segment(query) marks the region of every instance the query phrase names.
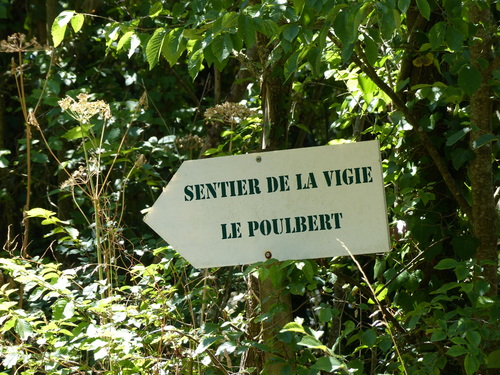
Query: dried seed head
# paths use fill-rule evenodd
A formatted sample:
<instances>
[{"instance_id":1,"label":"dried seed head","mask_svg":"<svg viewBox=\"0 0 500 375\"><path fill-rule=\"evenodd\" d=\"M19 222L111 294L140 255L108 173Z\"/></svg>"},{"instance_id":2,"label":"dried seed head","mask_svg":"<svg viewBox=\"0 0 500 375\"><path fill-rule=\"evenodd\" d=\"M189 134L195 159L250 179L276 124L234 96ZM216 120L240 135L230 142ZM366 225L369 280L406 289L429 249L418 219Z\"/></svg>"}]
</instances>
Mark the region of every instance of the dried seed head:
<instances>
[{"instance_id":1,"label":"dried seed head","mask_svg":"<svg viewBox=\"0 0 500 375\"><path fill-rule=\"evenodd\" d=\"M110 108L108 104L102 100L93 101L89 101L89 95L85 93L80 93L77 97L78 101L68 96L58 102L61 108L77 121L81 123L88 123L91 118L96 115L99 115L105 119L109 119L111 116Z\"/></svg>"}]
</instances>

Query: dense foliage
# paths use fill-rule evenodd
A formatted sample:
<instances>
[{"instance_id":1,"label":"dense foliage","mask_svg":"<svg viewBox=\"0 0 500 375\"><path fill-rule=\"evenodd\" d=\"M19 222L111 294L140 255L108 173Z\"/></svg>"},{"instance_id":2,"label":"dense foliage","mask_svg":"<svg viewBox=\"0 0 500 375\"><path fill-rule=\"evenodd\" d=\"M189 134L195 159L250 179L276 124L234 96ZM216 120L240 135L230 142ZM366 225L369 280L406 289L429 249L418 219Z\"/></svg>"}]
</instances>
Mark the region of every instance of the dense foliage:
<instances>
[{"instance_id":1,"label":"dense foliage","mask_svg":"<svg viewBox=\"0 0 500 375\"><path fill-rule=\"evenodd\" d=\"M498 232L496 221L500 194L499 101L500 91L498 1L419 0L379 1L324 0L78 1L73 2L0 0L0 235L0 374L372 374L495 374L500 368L500 305L498 297ZM184 160L280 149L360 141L378 138L382 153L392 251L386 254L258 264L205 270L195 269L142 222L142 217Z\"/></svg>"}]
</instances>

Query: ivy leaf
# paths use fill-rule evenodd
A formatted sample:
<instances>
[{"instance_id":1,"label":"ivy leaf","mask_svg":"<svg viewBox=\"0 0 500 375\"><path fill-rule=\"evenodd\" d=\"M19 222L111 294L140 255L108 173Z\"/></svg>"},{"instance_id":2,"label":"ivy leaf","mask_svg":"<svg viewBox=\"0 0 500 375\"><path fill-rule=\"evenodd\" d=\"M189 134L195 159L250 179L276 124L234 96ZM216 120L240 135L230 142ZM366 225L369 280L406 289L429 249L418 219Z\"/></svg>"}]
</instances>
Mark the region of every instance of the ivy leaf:
<instances>
[{"instance_id":1,"label":"ivy leaf","mask_svg":"<svg viewBox=\"0 0 500 375\"><path fill-rule=\"evenodd\" d=\"M76 11L71 10L67 10L69 11L64 11L59 14L54 21L51 28L51 32L53 40L54 46L55 47L59 46L63 39L65 34L67 25L71 20Z\"/></svg>"},{"instance_id":2,"label":"ivy leaf","mask_svg":"<svg viewBox=\"0 0 500 375\"><path fill-rule=\"evenodd\" d=\"M84 15L82 14L75 14L71 19L71 25L75 33L80 31L83 25L84 21Z\"/></svg>"},{"instance_id":3,"label":"ivy leaf","mask_svg":"<svg viewBox=\"0 0 500 375\"><path fill-rule=\"evenodd\" d=\"M427 20L430 20L430 7L428 2L426 1L428 0L416 0L418 8L423 17Z\"/></svg>"},{"instance_id":4,"label":"ivy leaf","mask_svg":"<svg viewBox=\"0 0 500 375\"><path fill-rule=\"evenodd\" d=\"M146 54L147 60L149 64L150 70L154 68L154 66L158 63L160 54L166 34L166 30L163 28L157 28L150 39L147 44L146 49Z\"/></svg>"},{"instance_id":5,"label":"ivy leaf","mask_svg":"<svg viewBox=\"0 0 500 375\"><path fill-rule=\"evenodd\" d=\"M463 89L466 94L471 95L480 87L482 80L482 75L478 69L471 65L465 65L458 71L458 82L459 86Z\"/></svg>"}]
</instances>

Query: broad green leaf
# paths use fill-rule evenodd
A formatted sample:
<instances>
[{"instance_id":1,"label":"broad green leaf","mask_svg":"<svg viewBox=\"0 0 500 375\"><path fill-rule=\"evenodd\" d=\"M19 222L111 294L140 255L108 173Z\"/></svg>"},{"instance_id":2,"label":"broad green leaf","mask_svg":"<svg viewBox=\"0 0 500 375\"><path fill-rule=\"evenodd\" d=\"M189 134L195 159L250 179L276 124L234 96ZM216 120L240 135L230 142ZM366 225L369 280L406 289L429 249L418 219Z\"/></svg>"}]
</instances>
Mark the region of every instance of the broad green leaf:
<instances>
[{"instance_id":1,"label":"broad green leaf","mask_svg":"<svg viewBox=\"0 0 500 375\"><path fill-rule=\"evenodd\" d=\"M495 351L494 351L489 354L487 360L487 368L500 368L500 349Z\"/></svg>"},{"instance_id":2,"label":"broad green leaf","mask_svg":"<svg viewBox=\"0 0 500 375\"><path fill-rule=\"evenodd\" d=\"M439 262L434 268L438 270L441 270L454 268L460 263L454 259L450 258L446 258L439 261Z\"/></svg>"},{"instance_id":3,"label":"broad green leaf","mask_svg":"<svg viewBox=\"0 0 500 375\"><path fill-rule=\"evenodd\" d=\"M471 95L480 87L482 80L482 76L479 70L475 67L471 65L465 65L458 71L458 82L459 86L463 89L466 94Z\"/></svg>"},{"instance_id":4,"label":"broad green leaf","mask_svg":"<svg viewBox=\"0 0 500 375\"><path fill-rule=\"evenodd\" d=\"M91 124L83 124L80 126L76 126L64 133L61 137L69 141L73 140L80 139L87 137L92 126Z\"/></svg>"},{"instance_id":5,"label":"broad green leaf","mask_svg":"<svg viewBox=\"0 0 500 375\"><path fill-rule=\"evenodd\" d=\"M373 347L375 344L377 337L377 335L373 329L369 329L362 333L361 338L361 343L368 346L369 347Z\"/></svg>"},{"instance_id":6,"label":"broad green leaf","mask_svg":"<svg viewBox=\"0 0 500 375\"><path fill-rule=\"evenodd\" d=\"M410 6L411 0L398 0L398 8L400 9L401 13L405 14Z\"/></svg>"},{"instance_id":7,"label":"broad green leaf","mask_svg":"<svg viewBox=\"0 0 500 375\"><path fill-rule=\"evenodd\" d=\"M479 347L482 338L481 337L480 333L476 331L471 330L466 332L466 338L473 347Z\"/></svg>"},{"instance_id":8,"label":"broad green leaf","mask_svg":"<svg viewBox=\"0 0 500 375\"><path fill-rule=\"evenodd\" d=\"M343 364L337 359L333 357L320 357L312 367L315 370L325 371L329 373L331 373L336 370L337 370L343 366Z\"/></svg>"},{"instance_id":9,"label":"broad green leaf","mask_svg":"<svg viewBox=\"0 0 500 375\"><path fill-rule=\"evenodd\" d=\"M163 28L157 28L150 39L147 44L146 49L146 55L150 70L154 68L154 66L158 64L160 54L162 50L163 45L166 33L166 30Z\"/></svg>"},{"instance_id":10,"label":"broad green leaf","mask_svg":"<svg viewBox=\"0 0 500 375\"><path fill-rule=\"evenodd\" d=\"M192 79L195 79L199 72L202 68L202 63L204 55L203 56L203 51L201 48L201 43L197 42L199 43L194 44L200 44L200 46L196 49L197 48L192 49L195 51L190 54L188 62L188 70L190 75Z\"/></svg>"},{"instance_id":11,"label":"broad green leaf","mask_svg":"<svg viewBox=\"0 0 500 375\"><path fill-rule=\"evenodd\" d=\"M117 48L116 46L117 51L120 51L126 44L126 43L130 41L130 38L136 33L133 31L129 31L125 33L124 33L117 43Z\"/></svg>"},{"instance_id":12,"label":"broad green leaf","mask_svg":"<svg viewBox=\"0 0 500 375\"><path fill-rule=\"evenodd\" d=\"M236 350L237 346L234 342L230 341L227 341L220 345L217 349L215 355L219 355L230 354L234 352Z\"/></svg>"},{"instance_id":13,"label":"broad green leaf","mask_svg":"<svg viewBox=\"0 0 500 375\"><path fill-rule=\"evenodd\" d=\"M57 16L52 25L51 30L54 46L55 47L59 46L64 38L65 33L67 25L71 20L76 11L69 10L68 11L64 11Z\"/></svg>"},{"instance_id":14,"label":"broad green leaf","mask_svg":"<svg viewBox=\"0 0 500 375\"><path fill-rule=\"evenodd\" d=\"M431 43L431 48L435 50L442 46L445 40L446 31L447 27L446 28L446 23L441 21L441 22L436 23L431 29L428 34L430 45Z\"/></svg>"},{"instance_id":15,"label":"broad green leaf","mask_svg":"<svg viewBox=\"0 0 500 375\"><path fill-rule=\"evenodd\" d=\"M22 318L18 317L16 323L15 327L15 331L19 336L22 341L26 341L27 339L33 335L33 330L31 325L29 322Z\"/></svg>"},{"instance_id":16,"label":"broad green leaf","mask_svg":"<svg viewBox=\"0 0 500 375\"><path fill-rule=\"evenodd\" d=\"M297 71L299 55L300 55L300 51L297 51L289 57L285 63L284 68L284 72L285 80L287 81L291 76L293 74Z\"/></svg>"},{"instance_id":17,"label":"broad green leaf","mask_svg":"<svg viewBox=\"0 0 500 375\"><path fill-rule=\"evenodd\" d=\"M220 337L216 336L218 337L208 337L202 340L199 344L194 353L194 356L196 356L204 352L208 348L216 341L220 339Z\"/></svg>"},{"instance_id":18,"label":"broad green leaf","mask_svg":"<svg viewBox=\"0 0 500 375\"><path fill-rule=\"evenodd\" d=\"M161 52L162 54L171 66L175 65L179 58L185 50L187 42L183 36L183 30L180 28L169 31L165 38Z\"/></svg>"},{"instance_id":19,"label":"broad green leaf","mask_svg":"<svg viewBox=\"0 0 500 375\"><path fill-rule=\"evenodd\" d=\"M463 34L460 30L453 25L448 25L446 32L445 39L446 43L450 49L456 52L457 52L461 51L464 47L464 42L467 36Z\"/></svg>"},{"instance_id":20,"label":"broad green leaf","mask_svg":"<svg viewBox=\"0 0 500 375\"><path fill-rule=\"evenodd\" d=\"M222 62L228 58L233 48L231 38L228 33L223 33L216 37L212 43L212 52L219 62Z\"/></svg>"},{"instance_id":21,"label":"broad green leaf","mask_svg":"<svg viewBox=\"0 0 500 375\"><path fill-rule=\"evenodd\" d=\"M481 147L490 142L496 141L500 141L500 137L492 135L493 134L482 134L478 139L474 140L473 144L473 148L476 149Z\"/></svg>"},{"instance_id":22,"label":"broad green leaf","mask_svg":"<svg viewBox=\"0 0 500 375\"><path fill-rule=\"evenodd\" d=\"M365 54L368 62L371 66L375 66L376 63L378 59L378 46L371 37L365 36Z\"/></svg>"},{"instance_id":23,"label":"broad green leaf","mask_svg":"<svg viewBox=\"0 0 500 375\"><path fill-rule=\"evenodd\" d=\"M150 6L149 15L152 19L153 18L157 17L162 11L163 9L162 2L160 1L156 1L158 2L153 3L151 7Z\"/></svg>"},{"instance_id":24,"label":"broad green leaf","mask_svg":"<svg viewBox=\"0 0 500 375\"><path fill-rule=\"evenodd\" d=\"M71 19L71 25L74 31L75 32L79 32L81 29L84 23L84 15L82 14L78 14L77 12Z\"/></svg>"},{"instance_id":25,"label":"broad green leaf","mask_svg":"<svg viewBox=\"0 0 500 375\"><path fill-rule=\"evenodd\" d=\"M300 324L296 322L289 322L282 328L281 332L290 331L294 332L305 333L304 327Z\"/></svg>"},{"instance_id":26,"label":"broad green leaf","mask_svg":"<svg viewBox=\"0 0 500 375\"><path fill-rule=\"evenodd\" d=\"M465 127L447 137L446 146L452 146L465 136L471 129L470 127Z\"/></svg>"},{"instance_id":27,"label":"broad green leaf","mask_svg":"<svg viewBox=\"0 0 500 375\"><path fill-rule=\"evenodd\" d=\"M430 6L427 0L416 0L418 9L422 15L426 20L430 20Z\"/></svg>"},{"instance_id":28,"label":"broad green leaf","mask_svg":"<svg viewBox=\"0 0 500 375\"><path fill-rule=\"evenodd\" d=\"M245 14L241 14L238 18L238 34L245 44L247 49L249 49L255 44L256 40L256 31L254 23L252 18Z\"/></svg>"},{"instance_id":29,"label":"broad green leaf","mask_svg":"<svg viewBox=\"0 0 500 375\"><path fill-rule=\"evenodd\" d=\"M471 375L475 374L478 370L480 366L480 363L478 359L474 356L469 353L468 353L465 358L464 363L465 370L467 375Z\"/></svg>"},{"instance_id":30,"label":"broad green leaf","mask_svg":"<svg viewBox=\"0 0 500 375\"><path fill-rule=\"evenodd\" d=\"M453 345L446 353L446 354L451 356L454 357L460 356L468 353L468 351L465 347L458 345Z\"/></svg>"},{"instance_id":31,"label":"broad green leaf","mask_svg":"<svg viewBox=\"0 0 500 375\"><path fill-rule=\"evenodd\" d=\"M441 330L437 330L432 333L430 341L432 342L441 341L445 339L446 339L447 336L445 332Z\"/></svg>"},{"instance_id":32,"label":"broad green leaf","mask_svg":"<svg viewBox=\"0 0 500 375\"><path fill-rule=\"evenodd\" d=\"M296 24L286 24L283 28L283 35L284 39L292 43L299 33L300 29L298 25Z\"/></svg>"},{"instance_id":33,"label":"broad green leaf","mask_svg":"<svg viewBox=\"0 0 500 375\"><path fill-rule=\"evenodd\" d=\"M55 212L41 208L34 208L32 209L27 211L26 213L27 217L34 217L49 218L54 215L55 215Z\"/></svg>"},{"instance_id":34,"label":"broad green leaf","mask_svg":"<svg viewBox=\"0 0 500 375\"><path fill-rule=\"evenodd\" d=\"M320 349L326 351L327 351L327 347L318 340L315 338L311 336L305 336L296 344L301 345L310 348Z\"/></svg>"}]
</instances>

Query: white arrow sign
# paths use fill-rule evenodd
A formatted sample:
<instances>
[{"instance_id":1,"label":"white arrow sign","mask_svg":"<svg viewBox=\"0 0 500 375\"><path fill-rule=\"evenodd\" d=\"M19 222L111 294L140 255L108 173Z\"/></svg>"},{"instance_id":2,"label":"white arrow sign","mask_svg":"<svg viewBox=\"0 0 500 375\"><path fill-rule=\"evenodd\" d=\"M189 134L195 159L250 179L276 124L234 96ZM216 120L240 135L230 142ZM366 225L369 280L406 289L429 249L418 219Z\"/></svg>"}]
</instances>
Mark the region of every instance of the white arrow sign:
<instances>
[{"instance_id":1,"label":"white arrow sign","mask_svg":"<svg viewBox=\"0 0 500 375\"><path fill-rule=\"evenodd\" d=\"M355 255L389 251L389 238L385 197L378 140L332 146L325 146L206 159L184 162L146 216L144 221L194 266L199 268L246 264L273 258L280 260L330 257L348 254L342 243Z\"/></svg>"}]
</instances>

